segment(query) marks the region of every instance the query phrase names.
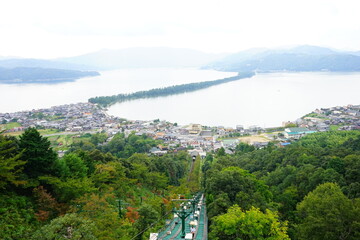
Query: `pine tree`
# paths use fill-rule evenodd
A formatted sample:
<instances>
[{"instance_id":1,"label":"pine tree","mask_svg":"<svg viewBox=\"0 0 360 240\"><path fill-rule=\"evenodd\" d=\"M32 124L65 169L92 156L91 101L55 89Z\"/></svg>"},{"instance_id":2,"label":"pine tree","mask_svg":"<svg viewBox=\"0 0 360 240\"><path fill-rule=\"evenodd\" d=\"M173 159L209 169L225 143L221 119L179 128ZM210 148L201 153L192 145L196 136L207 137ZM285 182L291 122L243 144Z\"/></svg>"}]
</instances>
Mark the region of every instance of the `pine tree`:
<instances>
[{"instance_id":1,"label":"pine tree","mask_svg":"<svg viewBox=\"0 0 360 240\"><path fill-rule=\"evenodd\" d=\"M39 132L34 128L28 128L20 137L20 141L19 146L22 151L23 149L22 160L28 161L27 162L24 168L24 173L26 173L29 178L37 178L44 175L51 175L53 172L53 166L57 156L50 146L50 141L46 138L41 136Z\"/></svg>"}]
</instances>

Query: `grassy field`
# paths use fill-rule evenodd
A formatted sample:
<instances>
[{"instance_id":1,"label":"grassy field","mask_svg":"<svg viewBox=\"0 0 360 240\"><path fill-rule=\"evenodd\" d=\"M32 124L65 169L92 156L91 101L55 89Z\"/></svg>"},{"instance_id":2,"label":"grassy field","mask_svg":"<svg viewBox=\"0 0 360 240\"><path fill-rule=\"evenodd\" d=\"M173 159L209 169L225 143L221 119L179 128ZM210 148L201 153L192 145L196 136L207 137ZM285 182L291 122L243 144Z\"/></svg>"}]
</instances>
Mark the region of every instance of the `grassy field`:
<instances>
[{"instance_id":1,"label":"grassy field","mask_svg":"<svg viewBox=\"0 0 360 240\"><path fill-rule=\"evenodd\" d=\"M338 125L330 125L330 131L334 131L338 130L340 126Z\"/></svg>"},{"instance_id":2,"label":"grassy field","mask_svg":"<svg viewBox=\"0 0 360 240\"><path fill-rule=\"evenodd\" d=\"M51 143L51 146L56 150L65 150L73 143L73 139L75 134L73 135L59 135L51 136L47 137Z\"/></svg>"},{"instance_id":3,"label":"grassy field","mask_svg":"<svg viewBox=\"0 0 360 240\"><path fill-rule=\"evenodd\" d=\"M51 143L51 145L54 149L55 150L67 150L70 146L72 144L81 141L86 141L90 139L90 137L84 137L78 134L79 133L73 133L75 134L59 135L49 136L47 137Z\"/></svg>"},{"instance_id":4,"label":"grassy field","mask_svg":"<svg viewBox=\"0 0 360 240\"><path fill-rule=\"evenodd\" d=\"M47 138L48 138L51 143L51 148L52 146L54 150L67 150L71 144L75 143L73 142L84 141L89 140L91 135L87 136L86 134L82 136L78 133L70 133L70 134L63 132L58 131L60 130L54 129L38 129L39 133ZM0 124L0 130L2 129L6 130L22 126L18 123L9 123L7 124ZM24 133L24 131L16 131L18 132L14 132L4 133L4 134L17 137ZM52 136L47 136L47 135L51 135Z\"/></svg>"},{"instance_id":5,"label":"grassy field","mask_svg":"<svg viewBox=\"0 0 360 240\"><path fill-rule=\"evenodd\" d=\"M39 129L41 130L37 130L39 131L41 135L46 135L51 134L60 133L60 131L56 129Z\"/></svg>"},{"instance_id":6,"label":"grassy field","mask_svg":"<svg viewBox=\"0 0 360 240\"><path fill-rule=\"evenodd\" d=\"M60 131L56 129L42 129L38 130L41 135L46 135L51 134L60 133ZM6 133L6 135L13 136L17 137L17 136L21 135L24 131L18 131L16 132L12 132ZM21 125L19 124L18 126L14 124L9 126L13 126L7 129L10 129L15 127L19 127ZM0 124L0 128L1 130L1 126ZM6 125L8 125L7 123Z\"/></svg>"},{"instance_id":7,"label":"grassy field","mask_svg":"<svg viewBox=\"0 0 360 240\"><path fill-rule=\"evenodd\" d=\"M8 133L4 133L4 135L12 136L16 137L22 134L24 132L10 132Z\"/></svg>"},{"instance_id":8,"label":"grassy field","mask_svg":"<svg viewBox=\"0 0 360 240\"><path fill-rule=\"evenodd\" d=\"M16 127L20 127L22 125L16 122L12 122L10 123L4 124L0 124L0 129L8 130Z\"/></svg>"}]
</instances>

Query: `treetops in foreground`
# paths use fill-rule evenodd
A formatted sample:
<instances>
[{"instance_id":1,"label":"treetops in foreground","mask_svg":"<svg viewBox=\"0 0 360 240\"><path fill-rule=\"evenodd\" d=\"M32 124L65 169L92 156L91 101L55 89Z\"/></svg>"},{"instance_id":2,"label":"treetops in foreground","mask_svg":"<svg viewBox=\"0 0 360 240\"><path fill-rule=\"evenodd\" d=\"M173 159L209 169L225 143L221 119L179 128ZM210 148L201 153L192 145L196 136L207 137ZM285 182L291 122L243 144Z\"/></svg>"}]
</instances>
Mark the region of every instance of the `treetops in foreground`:
<instances>
[{"instance_id":1,"label":"treetops in foreground","mask_svg":"<svg viewBox=\"0 0 360 240\"><path fill-rule=\"evenodd\" d=\"M58 158L51 148L47 139L39 134L36 129L29 128L18 139L0 134L0 239L124 239L148 239L149 232L155 232L164 225L167 215L174 206L171 200L181 195L189 195L203 187L205 193L210 227L209 239L359 239L360 227L359 199L360 193L360 131L336 131L310 134L289 146L281 148L271 145L263 149L256 149L242 145L236 148L234 155L228 155L224 152L209 153L205 159L197 158L191 173L190 168L192 160L185 152L167 154L161 157L144 155L156 142L144 136L126 136L119 134L108 143L104 143L100 136L84 139L82 143L75 143L63 158Z\"/></svg>"},{"instance_id":2,"label":"treetops in foreground","mask_svg":"<svg viewBox=\"0 0 360 240\"><path fill-rule=\"evenodd\" d=\"M241 224L241 220L231 220L227 217L226 225L219 216L231 216L228 211L233 205L239 206L242 212L250 211L253 207L258 208L262 212L272 211L282 223L287 223L287 233L291 239L326 239L354 239L358 239L360 231L359 199L360 193L359 183L360 169L360 131L334 131L332 132L316 133L305 136L300 140L285 148L279 148L272 146L259 150L239 147L235 155L218 154L215 158L207 157L203 166L207 197L208 214L211 222L210 235L219 239L226 239L220 236L228 236L228 239L246 239L240 230L232 231L228 229L238 229ZM251 237L248 239L284 239L282 238L273 238L263 232L262 238L255 238Z\"/></svg>"},{"instance_id":3,"label":"treetops in foreground","mask_svg":"<svg viewBox=\"0 0 360 240\"><path fill-rule=\"evenodd\" d=\"M173 156L151 157L136 152L146 152L157 142L144 136L137 136L133 135L126 137L120 133L106 146L83 142L73 145L68 154L59 159L50 146L48 139L40 135L36 129L30 127L18 138L0 135L0 184L1 188L0 205L0 239L130 239L138 234L137 240L148 235L148 225L155 223L155 229L162 226L165 218L164 214L169 212L172 208L170 199L174 198L179 194L190 194L190 189L184 184L187 178L190 158L185 152ZM192 191L199 191L195 180ZM93 138L93 142L102 141L98 138Z\"/></svg>"}]
</instances>

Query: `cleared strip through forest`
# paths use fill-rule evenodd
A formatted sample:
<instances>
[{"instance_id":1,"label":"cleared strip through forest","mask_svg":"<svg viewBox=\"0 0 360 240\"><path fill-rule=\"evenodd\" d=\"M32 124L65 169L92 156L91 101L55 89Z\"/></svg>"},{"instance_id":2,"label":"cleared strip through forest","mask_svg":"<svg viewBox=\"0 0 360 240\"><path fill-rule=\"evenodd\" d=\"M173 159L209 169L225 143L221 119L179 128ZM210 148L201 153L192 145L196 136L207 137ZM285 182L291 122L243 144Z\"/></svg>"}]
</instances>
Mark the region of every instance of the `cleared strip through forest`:
<instances>
[{"instance_id":1,"label":"cleared strip through forest","mask_svg":"<svg viewBox=\"0 0 360 240\"><path fill-rule=\"evenodd\" d=\"M230 82L245 78L250 78L256 74L253 72L242 72L235 76L216 80L185 84L178 85L161 88L157 88L144 91L140 91L132 93L125 94L121 94L109 96L102 96L91 98L88 101L91 103L96 103L104 107L114 105L112 104L139 99L150 98L163 97L178 94L195 91L213 86Z\"/></svg>"}]
</instances>

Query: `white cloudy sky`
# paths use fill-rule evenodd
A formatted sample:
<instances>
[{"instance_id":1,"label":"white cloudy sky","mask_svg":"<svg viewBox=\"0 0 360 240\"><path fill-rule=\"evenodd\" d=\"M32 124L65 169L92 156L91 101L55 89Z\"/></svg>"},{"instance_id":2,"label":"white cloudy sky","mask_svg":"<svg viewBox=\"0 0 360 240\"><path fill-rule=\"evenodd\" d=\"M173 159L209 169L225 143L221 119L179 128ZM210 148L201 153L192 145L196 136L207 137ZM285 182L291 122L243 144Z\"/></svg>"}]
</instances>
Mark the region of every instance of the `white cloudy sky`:
<instances>
[{"instance_id":1,"label":"white cloudy sky","mask_svg":"<svg viewBox=\"0 0 360 240\"><path fill-rule=\"evenodd\" d=\"M0 56L12 56L48 58L77 55L105 48L116 49L135 47L161 46L197 49L208 52L233 52L254 47L276 47L286 45L308 44L317 45L349 50L360 50L360 1L356 0L213 0L93 0L5 0L0 2Z\"/></svg>"}]
</instances>

